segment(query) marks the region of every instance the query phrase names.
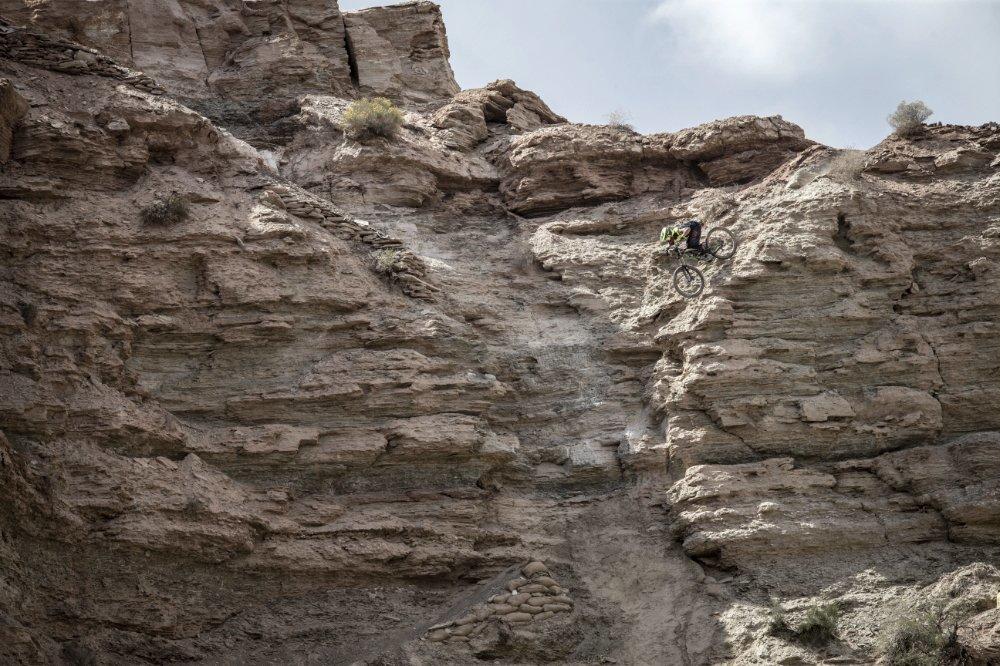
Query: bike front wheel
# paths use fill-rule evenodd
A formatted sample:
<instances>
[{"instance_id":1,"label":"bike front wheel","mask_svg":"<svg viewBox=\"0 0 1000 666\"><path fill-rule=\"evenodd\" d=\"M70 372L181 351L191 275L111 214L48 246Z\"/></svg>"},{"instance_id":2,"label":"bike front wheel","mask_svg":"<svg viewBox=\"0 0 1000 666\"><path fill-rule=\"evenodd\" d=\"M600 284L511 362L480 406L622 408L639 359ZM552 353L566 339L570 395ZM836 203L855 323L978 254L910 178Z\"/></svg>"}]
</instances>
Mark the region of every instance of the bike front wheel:
<instances>
[{"instance_id":1,"label":"bike front wheel","mask_svg":"<svg viewBox=\"0 0 1000 666\"><path fill-rule=\"evenodd\" d=\"M687 298L693 298L699 295L705 287L705 278L701 271L695 267L682 264L675 269L673 273L673 284L678 293Z\"/></svg>"},{"instance_id":2,"label":"bike front wheel","mask_svg":"<svg viewBox=\"0 0 1000 666\"><path fill-rule=\"evenodd\" d=\"M721 227L712 229L708 232L704 246L710 254L719 259L729 259L735 254L737 247L737 242L732 232L727 229Z\"/></svg>"}]
</instances>

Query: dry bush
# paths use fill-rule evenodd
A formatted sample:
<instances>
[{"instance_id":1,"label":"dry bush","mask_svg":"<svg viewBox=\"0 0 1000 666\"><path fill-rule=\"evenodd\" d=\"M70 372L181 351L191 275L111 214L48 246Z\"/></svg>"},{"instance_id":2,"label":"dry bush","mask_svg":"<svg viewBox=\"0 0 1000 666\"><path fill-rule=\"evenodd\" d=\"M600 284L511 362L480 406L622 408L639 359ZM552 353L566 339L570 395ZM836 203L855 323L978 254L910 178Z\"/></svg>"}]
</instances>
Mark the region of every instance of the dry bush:
<instances>
[{"instance_id":1,"label":"dry bush","mask_svg":"<svg viewBox=\"0 0 1000 666\"><path fill-rule=\"evenodd\" d=\"M838 621L841 613L839 604L833 603L822 605L815 605L808 607L801 622L794 626L790 624L788 615L777 600L772 599L768 615L768 634L792 640L796 640L811 646L821 646L837 638Z\"/></svg>"},{"instance_id":2,"label":"dry bush","mask_svg":"<svg viewBox=\"0 0 1000 666\"><path fill-rule=\"evenodd\" d=\"M357 99L350 103L344 113L341 120L341 129L351 138L358 140L374 137L393 139L397 134L404 121L403 112L390 100L383 97Z\"/></svg>"},{"instance_id":3,"label":"dry bush","mask_svg":"<svg viewBox=\"0 0 1000 666\"><path fill-rule=\"evenodd\" d=\"M771 635L779 636L788 635L793 633L788 621L787 614L777 600L772 599L768 613L768 630Z\"/></svg>"},{"instance_id":4,"label":"dry bush","mask_svg":"<svg viewBox=\"0 0 1000 666\"><path fill-rule=\"evenodd\" d=\"M935 666L950 662L950 658L955 650L956 634L954 628L947 628L940 612L923 610L901 619L886 629L880 634L876 648L877 654L887 666Z\"/></svg>"},{"instance_id":5,"label":"dry bush","mask_svg":"<svg viewBox=\"0 0 1000 666\"><path fill-rule=\"evenodd\" d=\"M836 181L845 183L859 180L862 172L865 160L865 152L861 150L851 149L846 149L841 151L831 160L827 173L829 177Z\"/></svg>"},{"instance_id":6,"label":"dry bush","mask_svg":"<svg viewBox=\"0 0 1000 666\"><path fill-rule=\"evenodd\" d=\"M837 638L838 624L841 612L839 605L835 602L827 605L815 605L808 608L802 621L795 629L795 633L802 642L812 645L823 645Z\"/></svg>"},{"instance_id":7,"label":"dry bush","mask_svg":"<svg viewBox=\"0 0 1000 666\"><path fill-rule=\"evenodd\" d=\"M187 202L177 194L170 194L169 196L157 199L141 209L141 218L144 223L152 225L169 225L183 221L188 217L189 211Z\"/></svg>"},{"instance_id":8,"label":"dry bush","mask_svg":"<svg viewBox=\"0 0 1000 666\"><path fill-rule=\"evenodd\" d=\"M628 122L628 114L620 110L616 110L606 115L606 126L615 129L623 130L632 133L636 132L633 125Z\"/></svg>"},{"instance_id":9,"label":"dry bush","mask_svg":"<svg viewBox=\"0 0 1000 666\"><path fill-rule=\"evenodd\" d=\"M934 112L923 102L918 100L911 102L901 101L894 112L887 117L888 124L894 129L895 133L901 136L906 136L915 133Z\"/></svg>"},{"instance_id":10,"label":"dry bush","mask_svg":"<svg viewBox=\"0 0 1000 666\"><path fill-rule=\"evenodd\" d=\"M391 275L394 271L394 266L398 258L398 251L390 249L384 249L372 254L372 265L376 273L383 275Z\"/></svg>"}]
</instances>

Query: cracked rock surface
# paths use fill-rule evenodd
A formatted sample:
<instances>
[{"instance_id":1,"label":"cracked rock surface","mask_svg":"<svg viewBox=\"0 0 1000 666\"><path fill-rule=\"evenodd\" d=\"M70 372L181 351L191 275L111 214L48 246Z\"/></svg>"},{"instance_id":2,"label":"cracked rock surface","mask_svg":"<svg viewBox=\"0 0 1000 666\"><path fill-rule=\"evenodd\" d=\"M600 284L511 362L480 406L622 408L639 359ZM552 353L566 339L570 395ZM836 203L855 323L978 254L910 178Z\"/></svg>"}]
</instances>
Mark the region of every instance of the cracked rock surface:
<instances>
[{"instance_id":1,"label":"cracked rock surface","mask_svg":"<svg viewBox=\"0 0 1000 666\"><path fill-rule=\"evenodd\" d=\"M835 153L783 118L738 117L653 136L571 123L509 79L460 92L451 74L444 24L435 4L419 2L342 14L335 2L153 3L0 0L0 329L0 662L23 664L284 663L382 664L561 663L683 664L873 663L877 642L902 614L924 607L945 613L968 663L995 663L1000 525L1000 126L927 126L911 138L890 137L868 152L857 178L827 172ZM731 230L740 242L732 260L704 263L705 293L686 301L671 288L672 261L656 248L659 227L693 217ZM350 98L386 94L402 106L406 121L395 141L347 139L337 126ZM833 602L841 611L836 640L816 646L769 628L776 604L794 625L815 605ZM142 211L168 199L183 202L182 220L157 224Z\"/></svg>"}]
</instances>

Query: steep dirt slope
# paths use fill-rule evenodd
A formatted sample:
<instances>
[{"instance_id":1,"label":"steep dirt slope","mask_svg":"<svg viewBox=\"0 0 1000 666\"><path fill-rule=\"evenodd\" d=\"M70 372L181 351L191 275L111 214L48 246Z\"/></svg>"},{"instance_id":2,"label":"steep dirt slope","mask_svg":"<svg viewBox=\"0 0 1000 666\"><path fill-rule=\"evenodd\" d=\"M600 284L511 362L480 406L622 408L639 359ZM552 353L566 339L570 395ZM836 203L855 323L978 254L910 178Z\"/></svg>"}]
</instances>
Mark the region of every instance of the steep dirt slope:
<instances>
[{"instance_id":1,"label":"steep dirt slope","mask_svg":"<svg viewBox=\"0 0 1000 666\"><path fill-rule=\"evenodd\" d=\"M826 173L836 151L814 144L788 120L745 116L659 136L570 123L509 80L461 93L453 82L440 12L427 1L342 15L333 2L138 5L0 2L0 114L0 200L4 213L0 438L0 658L15 663L541 663L867 663L882 625L918 603L948 603L968 655L988 664L1000 573L997 569L1000 352L997 347L1000 127L930 127L911 139L891 138L869 152L858 178ZM732 261L704 266L709 285L699 298L685 302L669 286L671 263L653 244L660 225L693 216L734 230L742 244ZM397 141L351 142L336 127L350 97L373 92L394 96L408 112ZM767 629L773 598L795 619L815 600L843 602L839 641L814 647ZM172 225L144 222L141 209L172 193L188 203L189 217ZM393 257L391 270L379 275L372 256Z\"/></svg>"}]
</instances>

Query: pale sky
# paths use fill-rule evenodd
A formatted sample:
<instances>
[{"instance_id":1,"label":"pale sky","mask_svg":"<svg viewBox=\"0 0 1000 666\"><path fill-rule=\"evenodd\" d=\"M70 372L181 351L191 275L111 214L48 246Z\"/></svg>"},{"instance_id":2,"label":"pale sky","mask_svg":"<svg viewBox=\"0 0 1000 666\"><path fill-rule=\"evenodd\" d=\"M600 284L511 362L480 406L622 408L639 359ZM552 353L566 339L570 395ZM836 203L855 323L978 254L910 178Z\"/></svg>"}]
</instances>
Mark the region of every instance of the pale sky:
<instances>
[{"instance_id":1,"label":"pale sky","mask_svg":"<svg viewBox=\"0 0 1000 666\"><path fill-rule=\"evenodd\" d=\"M555 111L576 122L602 123L610 112L619 110L642 132L672 131L718 118L739 114L780 115L802 126L810 138L838 147L868 148L889 133L885 118L901 100L921 99L936 112L930 120L968 125L1000 120L1000 0L437 0L443 11L456 77L463 88L478 87L498 78L509 78L540 95ZM350 10L391 2L340 0L341 9Z\"/></svg>"}]
</instances>

